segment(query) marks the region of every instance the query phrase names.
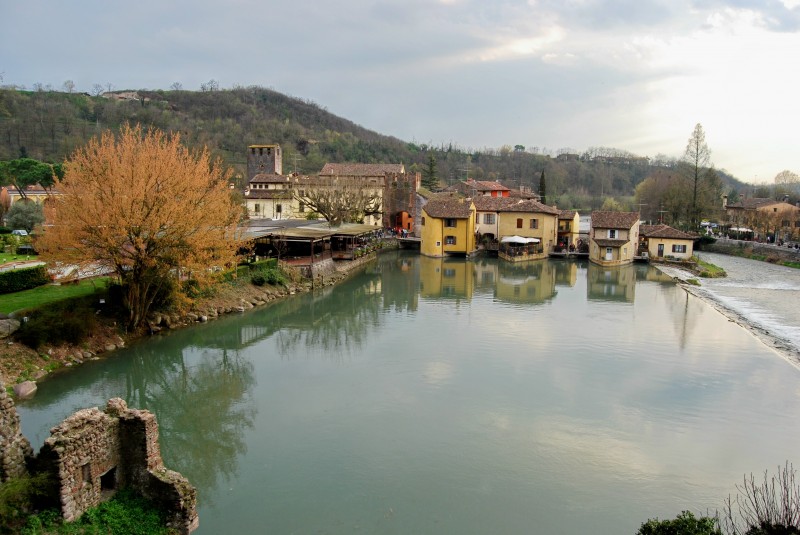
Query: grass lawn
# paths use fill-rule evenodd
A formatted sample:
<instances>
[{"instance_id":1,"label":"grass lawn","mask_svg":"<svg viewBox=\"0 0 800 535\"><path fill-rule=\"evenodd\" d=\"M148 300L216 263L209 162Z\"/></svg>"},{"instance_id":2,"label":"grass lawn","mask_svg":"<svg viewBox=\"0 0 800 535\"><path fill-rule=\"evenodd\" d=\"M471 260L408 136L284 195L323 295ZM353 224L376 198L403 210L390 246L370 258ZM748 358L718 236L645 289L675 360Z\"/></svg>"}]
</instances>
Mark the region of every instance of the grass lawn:
<instances>
[{"instance_id":1,"label":"grass lawn","mask_svg":"<svg viewBox=\"0 0 800 535\"><path fill-rule=\"evenodd\" d=\"M711 278L715 278L726 277L727 273L721 268L715 265L698 259L697 262L699 270L699 275L702 277Z\"/></svg>"},{"instance_id":2,"label":"grass lawn","mask_svg":"<svg viewBox=\"0 0 800 535\"><path fill-rule=\"evenodd\" d=\"M55 285L50 284L32 289L0 296L0 313L6 314L18 310L39 307L46 304L68 298L91 295L97 289L105 289L111 279L107 277L99 277L99 278L83 280L77 284Z\"/></svg>"},{"instance_id":3,"label":"grass lawn","mask_svg":"<svg viewBox=\"0 0 800 535\"><path fill-rule=\"evenodd\" d=\"M39 256L35 255L20 255L8 253L2 253L0 256L0 265L8 263L28 261L37 261Z\"/></svg>"}]
</instances>

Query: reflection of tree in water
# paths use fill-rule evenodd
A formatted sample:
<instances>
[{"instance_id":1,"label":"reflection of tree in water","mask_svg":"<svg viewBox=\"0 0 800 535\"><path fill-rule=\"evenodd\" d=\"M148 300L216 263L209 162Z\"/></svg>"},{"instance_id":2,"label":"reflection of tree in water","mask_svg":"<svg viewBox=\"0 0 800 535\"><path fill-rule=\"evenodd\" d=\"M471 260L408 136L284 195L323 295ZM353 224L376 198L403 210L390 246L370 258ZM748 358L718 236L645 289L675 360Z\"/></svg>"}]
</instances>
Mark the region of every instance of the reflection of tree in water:
<instances>
[{"instance_id":1,"label":"reflection of tree in water","mask_svg":"<svg viewBox=\"0 0 800 535\"><path fill-rule=\"evenodd\" d=\"M356 280L348 281L334 291L323 295L313 301L303 314L285 316L276 321L277 328L276 343L281 355L289 358L305 353L311 348L321 349L330 357L340 357L352 347L358 347L365 341L368 327L378 325L381 317L381 308L380 281L378 277L360 277Z\"/></svg>"},{"instance_id":2,"label":"reflection of tree in water","mask_svg":"<svg viewBox=\"0 0 800 535\"><path fill-rule=\"evenodd\" d=\"M400 252L395 254L386 254L379 256L377 267L380 271L381 277L381 286L383 306L385 310L394 310L399 312L410 311L416 311L418 307L420 270L419 265L419 255Z\"/></svg>"},{"instance_id":3,"label":"reflection of tree in water","mask_svg":"<svg viewBox=\"0 0 800 535\"><path fill-rule=\"evenodd\" d=\"M176 346L159 345L156 350L150 343L129 359L126 399L130 406L146 408L156 414L159 424L161 450L167 466L182 473L198 488L204 498L208 497L221 476L229 480L237 470L237 458L247 450L243 438L245 429L252 427L256 409L249 403L244 403L247 393L255 383L252 363L225 349L205 349L193 351Z\"/></svg>"}]
</instances>

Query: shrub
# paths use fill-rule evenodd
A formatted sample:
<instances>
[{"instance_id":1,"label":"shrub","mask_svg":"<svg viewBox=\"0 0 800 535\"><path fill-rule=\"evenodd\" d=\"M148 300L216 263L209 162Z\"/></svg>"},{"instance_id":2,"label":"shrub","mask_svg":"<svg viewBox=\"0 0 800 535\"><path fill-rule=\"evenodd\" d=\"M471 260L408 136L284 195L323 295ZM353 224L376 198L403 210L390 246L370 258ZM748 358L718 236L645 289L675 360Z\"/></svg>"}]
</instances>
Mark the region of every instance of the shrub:
<instances>
[{"instance_id":1,"label":"shrub","mask_svg":"<svg viewBox=\"0 0 800 535\"><path fill-rule=\"evenodd\" d=\"M77 299L70 299L29 312L27 321L23 322L21 327L15 334L16 340L36 350L43 344L56 344L67 343L73 345L77 345L84 341L96 326L96 317L93 302L81 297Z\"/></svg>"},{"instance_id":2,"label":"shrub","mask_svg":"<svg viewBox=\"0 0 800 535\"><path fill-rule=\"evenodd\" d=\"M745 476L742 484L736 486L738 492L735 498L728 497L723 512L722 521L727 533L734 535L781 535L800 534L800 486L795 480L796 471L788 462L782 467L778 467L778 473L770 478L765 471L763 483L757 483L753 475Z\"/></svg>"},{"instance_id":3,"label":"shrub","mask_svg":"<svg viewBox=\"0 0 800 535\"><path fill-rule=\"evenodd\" d=\"M640 527L636 535L721 535L717 519L710 517L702 517L696 518L690 511L684 511L674 519L666 520L650 519Z\"/></svg>"},{"instance_id":4,"label":"shrub","mask_svg":"<svg viewBox=\"0 0 800 535\"><path fill-rule=\"evenodd\" d=\"M51 281L44 265L13 270L0 273L0 294L22 291L44 285Z\"/></svg>"}]
</instances>

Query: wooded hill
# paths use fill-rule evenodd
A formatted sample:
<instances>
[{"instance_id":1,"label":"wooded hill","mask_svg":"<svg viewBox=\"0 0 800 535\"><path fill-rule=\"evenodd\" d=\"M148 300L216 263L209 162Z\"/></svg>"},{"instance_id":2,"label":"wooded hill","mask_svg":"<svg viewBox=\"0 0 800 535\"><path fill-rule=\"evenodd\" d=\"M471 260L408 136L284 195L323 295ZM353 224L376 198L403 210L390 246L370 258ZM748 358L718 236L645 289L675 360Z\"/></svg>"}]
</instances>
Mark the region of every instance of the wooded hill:
<instances>
[{"instance_id":1,"label":"wooded hill","mask_svg":"<svg viewBox=\"0 0 800 535\"><path fill-rule=\"evenodd\" d=\"M91 137L107 129L117 130L124 123L138 123L180 133L189 146L205 146L236 169L237 182L244 183L246 146L253 144L280 144L283 150L283 173L316 174L326 162L403 163L407 169L425 172L432 154L436 160L436 175L442 187L468 176L478 180L497 180L512 188L524 186L538 193L541 171L545 171L547 202L563 208L598 209L606 197L616 197L628 209L634 209L632 198L636 186L656 169L676 169L677 161L661 156L650 159L612 148L592 148L580 154L538 154L519 145L477 150L452 145L432 146L407 142L366 129L348 120L334 115L313 102L288 96L266 88L250 87L225 90L195 91L118 91L95 96L81 93L0 89L0 160L28 157L53 163L62 161ZM722 182L731 190L743 190L746 185L721 171ZM675 146L675 154L682 153L684 146Z\"/></svg>"}]
</instances>

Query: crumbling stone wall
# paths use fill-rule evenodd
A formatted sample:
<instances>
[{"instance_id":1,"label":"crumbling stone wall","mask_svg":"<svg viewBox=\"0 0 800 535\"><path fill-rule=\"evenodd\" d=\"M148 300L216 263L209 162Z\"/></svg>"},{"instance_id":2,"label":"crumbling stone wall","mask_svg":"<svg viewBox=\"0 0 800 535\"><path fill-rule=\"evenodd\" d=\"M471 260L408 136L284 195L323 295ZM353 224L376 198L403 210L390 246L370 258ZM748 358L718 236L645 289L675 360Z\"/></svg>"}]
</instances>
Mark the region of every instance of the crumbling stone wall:
<instances>
[{"instance_id":1,"label":"crumbling stone wall","mask_svg":"<svg viewBox=\"0 0 800 535\"><path fill-rule=\"evenodd\" d=\"M4 386L0 381L0 482L4 482L10 479L24 476L27 472L26 461L34 455L30 443L21 433L20 420L12 399L7 393Z\"/></svg>"},{"instance_id":2,"label":"crumbling stone wall","mask_svg":"<svg viewBox=\"0 0 800 535\"><path fill-rule=\"evenodd\" d=\"M170 525L182 533L189 533L197 527L196 491L183 476L164 467L158 443L158 427L155 416L147 410L128 409L123 399L110 399L104 412L96 408L80 410L52 429L38 457L40 465L53 474L58 482L59 498L64 519L69 521L77 519L88 509L106 500L119 488L131 488L170 513Z\"/></svg>"}]
</instances>

